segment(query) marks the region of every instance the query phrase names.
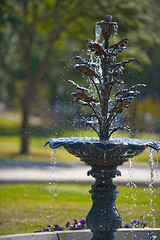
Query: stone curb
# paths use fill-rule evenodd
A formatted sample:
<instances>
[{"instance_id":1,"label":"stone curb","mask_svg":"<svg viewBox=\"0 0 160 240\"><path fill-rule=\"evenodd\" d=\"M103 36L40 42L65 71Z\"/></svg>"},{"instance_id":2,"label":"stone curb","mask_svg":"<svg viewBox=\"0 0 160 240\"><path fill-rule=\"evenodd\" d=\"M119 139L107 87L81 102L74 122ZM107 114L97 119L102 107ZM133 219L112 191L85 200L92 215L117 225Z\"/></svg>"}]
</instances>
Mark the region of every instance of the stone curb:
<instances>
[{"instance_id":1,"label":"stone curb","mask_svg":"<svg viewBox=\"0 0 160 240\"><path fill-rule=\"evenodd\" d=\"M76 231L78 230L74 231L67 231L51 232L39 233L35 233L7 235L0 236L0 239L5 240L90 240L92 236L92 234L90 230L84 230ZM123 239L132 240L154 240L152 239L160 240L160 228L150 229L151 228L147 228L145 229L119 229L115 234L115 240L125 240Z\"/></svg>"}]
</instances>

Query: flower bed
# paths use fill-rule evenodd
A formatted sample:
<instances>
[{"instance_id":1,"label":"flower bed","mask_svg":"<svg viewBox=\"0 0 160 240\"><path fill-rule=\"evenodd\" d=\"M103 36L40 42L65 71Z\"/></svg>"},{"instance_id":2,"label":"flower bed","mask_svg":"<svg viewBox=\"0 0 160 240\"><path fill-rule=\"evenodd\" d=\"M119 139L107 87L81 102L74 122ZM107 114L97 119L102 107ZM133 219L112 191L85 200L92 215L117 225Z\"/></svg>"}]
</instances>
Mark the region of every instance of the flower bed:
<instances>
[{"instance_id":1,"label":"flower bed","mask_svg":"<svg viewBox=\"0 0 160 240\"><path fill-rule=\"evenodd\" d=\"M42 232L51 232L55 231L72 230L83 230L88 229L87 225L86 224L86 220L84 219L82 219L78 222L75 218L73 224L70 224L69 220L66 224L66 229L64 229L58 225L50 226L52 225L48 224L47 227L42 229L43 230L35 231L35 233ZM133 221L129 224L124 224L124 225L120 227L122 228L146 228L147 224L146 221L141 222L140 220L135 220Z\"/></svg>"}]
</instances>

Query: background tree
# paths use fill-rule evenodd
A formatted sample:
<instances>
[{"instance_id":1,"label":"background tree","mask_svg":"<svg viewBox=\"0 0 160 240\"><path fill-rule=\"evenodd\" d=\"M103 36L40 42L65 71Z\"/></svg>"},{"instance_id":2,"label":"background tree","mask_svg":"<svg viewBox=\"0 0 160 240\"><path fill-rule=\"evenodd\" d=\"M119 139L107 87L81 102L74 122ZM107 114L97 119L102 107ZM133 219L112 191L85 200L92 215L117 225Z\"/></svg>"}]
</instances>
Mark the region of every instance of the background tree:
<instances>
[{"instance_id":1,"label":"background tree","mask_svg":"<svg viewBox=\"0 0 160 240\"><path fill-rule=\"evenodd\" d=\"M83 9L83 4L78 1L64 1L59 0L55 1L39 0L35 1L30 0L14 1L7 0L1 4L1 32L0 38L1 50L0 54L1 66L4 72L8 75L14 94L18 100L21 108L23 117L22 122L21 139L22 137L21 153L28 153L29 131L29 119L31 112L31 107L36 91L37 86L42 79L44 74L54 45L58 39L63 38L63 34L65 34L70 23L84 14L80 11ZM39 46L38 50L35 49Z\"/></svg>"},{"instance_id":2,"label":"background tree","mask_svg":"<svg viewBox=\"0 0 160 240\"><path fill-rule=\"evenodd\" d=\"M3 72L1 76L1 82L3 86L6 85L10 92L11 100L16 99L19 103L22 112L21 143L21 153L28 153L28 145L30 133L29 130L29 120L32 110L32 105L36 98L37 94L37 90L43 91L43 82L48 90L44 93L51 98L53 95L52 86L57 84L57 80L62 74L64 70L57 71L56 67L61 60L58 56L57 51L62 53L58 55L65 57L69 50L73 50L73 46L76 48L77 41L83 42L87 38L93 39L95 22L104 19L105 14L110 14L114 16L114 21L117 21L120 27L119 34L119 38L124 37L130 37L133 42L129 45L127 53L131 56L137 56L137 51L139 58L143 59L144 63L150 63L150 59L146 50L153 38L152 34L148 32L148 26L153 25L152 18L154 13L150 10L154 2L150 0L144 1L135 0L129 1L125 0L119 1L89 0L85 1L77 0L11 0L6 0L0 3L0 67ZM45 79L46 67L50 75L49 79ZM51 84L53 78L56 80ZM154 25L151 31L154 32ZM52 87L47 87L49 83ZM82 43L81 47L85 46Z\"/></svg>"}]
</instances>

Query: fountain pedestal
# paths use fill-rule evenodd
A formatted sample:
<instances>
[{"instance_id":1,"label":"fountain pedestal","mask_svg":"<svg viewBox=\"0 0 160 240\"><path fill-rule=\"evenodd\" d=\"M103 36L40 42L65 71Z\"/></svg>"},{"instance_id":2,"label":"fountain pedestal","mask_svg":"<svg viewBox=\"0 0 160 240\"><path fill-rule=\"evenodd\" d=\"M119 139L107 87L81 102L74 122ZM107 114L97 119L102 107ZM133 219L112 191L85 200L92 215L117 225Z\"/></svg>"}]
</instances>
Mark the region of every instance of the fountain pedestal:
<instances>
[{"instance_id":1,"label":"fountain pedestal","mask_svg":"<svg viewBox=\"0 0 160 240\"><path fill-rule=\"evenodd\" d=\"M116 197L119 192L118 191L112 181L112 177L113 178L122 174L116 169L99 169L98 167L94 168L94 166L89 172L88 170L88 175L90 175L95 178L95 182L92 186L92 189L89 191L92 197L93 204L90 211L89 212L86 219L87 223L87 225L91 230L93 232L93 236L92 240L114 240L114 233L122 224L122 222L121 217L116 208L115 203Z\"/></svg>"}]
</instances>

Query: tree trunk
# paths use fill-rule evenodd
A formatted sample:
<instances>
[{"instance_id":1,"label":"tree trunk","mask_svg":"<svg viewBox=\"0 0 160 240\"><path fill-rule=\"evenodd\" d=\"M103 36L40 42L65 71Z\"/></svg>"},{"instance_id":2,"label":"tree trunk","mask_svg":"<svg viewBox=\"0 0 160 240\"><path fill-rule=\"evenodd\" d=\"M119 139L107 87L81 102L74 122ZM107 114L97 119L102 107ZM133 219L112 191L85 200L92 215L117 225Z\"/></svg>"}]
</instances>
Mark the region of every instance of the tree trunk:
<instances>
[{"instance_id":1,"label":"tree trunk","mask_svg":"<svg viewBox=\"0 0 160 240\"><path fill-rule=\"evenodd\" d=\"M31 99L30 101L28 97L26 100L22 101L22 118L21 135L21 154L28 154L29 142L30 135L29 124L30 111L31 105Z\"/></svg>"}]
</instances>

